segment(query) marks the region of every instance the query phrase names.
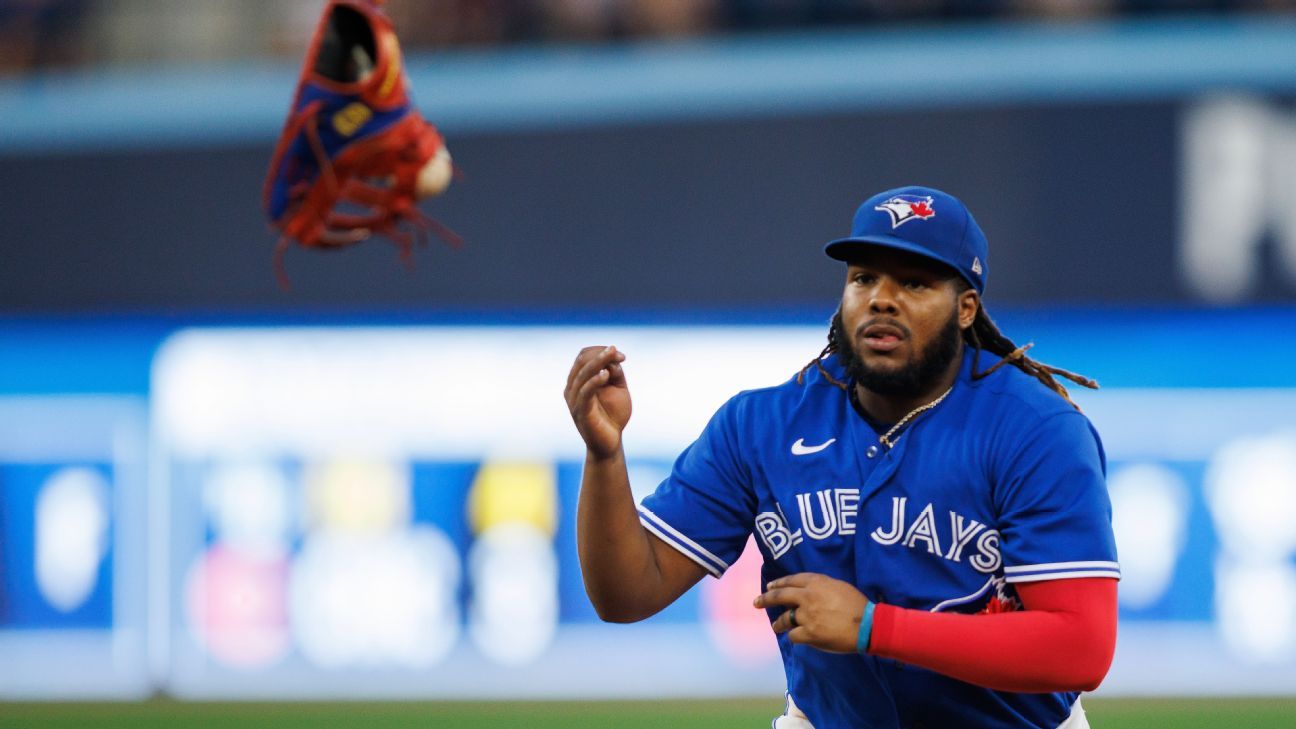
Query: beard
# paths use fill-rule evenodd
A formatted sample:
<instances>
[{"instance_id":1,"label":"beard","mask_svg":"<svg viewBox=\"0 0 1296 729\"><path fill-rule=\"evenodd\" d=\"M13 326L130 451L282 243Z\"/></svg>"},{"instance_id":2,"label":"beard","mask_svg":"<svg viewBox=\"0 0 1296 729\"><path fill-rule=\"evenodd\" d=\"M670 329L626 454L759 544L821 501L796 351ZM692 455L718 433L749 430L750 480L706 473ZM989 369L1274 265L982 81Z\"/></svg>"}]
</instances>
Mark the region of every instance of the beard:
<instances>
[{"instance_id":1,"label":"beard","mask_svg":"<svg viewBox=\"0 0 1296 729\"><path fill-rule=\"evenodd\" d=\"M945 373L958 355L962 332L958 325L957 310L953 312L947 322L933 339L909 363L895 370L882 370L870 367L859 355L854 343L854 338L846 333L840 309L834 315L831 326L831 337L837 353L853 381L880 395L892 397L917 397L928 391L934 382Z\"/></svg>"}]
</instances>

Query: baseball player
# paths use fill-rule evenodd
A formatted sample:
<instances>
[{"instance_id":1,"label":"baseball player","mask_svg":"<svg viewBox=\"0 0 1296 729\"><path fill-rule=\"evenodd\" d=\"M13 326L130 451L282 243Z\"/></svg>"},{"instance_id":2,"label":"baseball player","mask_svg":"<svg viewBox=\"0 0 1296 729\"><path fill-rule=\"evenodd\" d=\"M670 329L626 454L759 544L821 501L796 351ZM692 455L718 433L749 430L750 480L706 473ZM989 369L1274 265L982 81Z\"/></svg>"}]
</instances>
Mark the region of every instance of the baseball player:
<instances>
[{"instance_id":1,"label":"baseball player","mask_svg":"<svg viewBox=\"0 0 1296 729\"><path fill-rule=\"evenodd\" d=\"M639 621L661 610L708 574L719 578L754 532L763 558L763 589L753 604L766 610L781 651L788 685L786 708L775 729L1088 727L1077 693L1099 686L1115 650L1118 576L1102 443L1054 376L1097 387L1083 377L1034 361L999 332L980 304L988 269L986 237L961 201L934 188L908 187L873 195L858 208L849 237L827 243L826 254L846 264L844 291L823 352L782 385L737 394L719 409L697 440L680 455L669 477L636 508L631 496L621 435L632 411L622 353L613 346L584 348L570 371L564 397L588 449L578 513L579 550L586 590L602 619L617 622ZM717 366L697 376L724 376Z\"/></svg>"}]
</instances>

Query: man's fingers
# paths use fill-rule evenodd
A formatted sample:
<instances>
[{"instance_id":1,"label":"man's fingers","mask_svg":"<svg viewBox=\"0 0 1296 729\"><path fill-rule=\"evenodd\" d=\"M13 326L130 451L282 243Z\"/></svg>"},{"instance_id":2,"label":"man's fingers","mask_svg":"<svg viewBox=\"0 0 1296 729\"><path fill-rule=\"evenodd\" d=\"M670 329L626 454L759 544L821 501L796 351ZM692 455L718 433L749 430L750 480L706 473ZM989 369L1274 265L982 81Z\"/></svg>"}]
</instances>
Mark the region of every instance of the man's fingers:
<instances>
[{"instance_id":1,"label":"man's fingers","mask_svg":"<svg viewBox=\"0 0 1296 729\"><path fill-rule=\"evenodd\" d=\"M779 615L771 625L773 630L776 634L787 633L792 642L808 642L811 636L808 624L809 615L805 607L790 608Z\"/></svg>"},{"instance_id":2,"label":"man's fingers","mask_svg":"<svg viewBox=\"0 0 1296 729\"><path fill-rule=\"evenodd\" d=\"M596 376L611 363L623 361L625 357L623 353L619 352L614 345L600 349L596 347L584 349L573 366L572 373L569 377L568 391L579 390L592 378ZM584 357L588 358L582 364L580 360ZM591 354L589 350L598 350Z\"/></svg>"},{"instance_id":3,"label":"man's fingers","mask_svg":"<svg viewBox=\"0 0 1296 729\"><path fill-rule=\"evenodd\" d=\"M575 358L567 378L566 389L570 390L578 374L586 363L599 352L603 351L608 348L605 346L588 346L581 349Z\"/></svg>"},{"instance_id":4,"label":"man's fingers","mask_svg":"<svg viewBox=\"0 0 1296 729\"><path fill-rule=\"evenodd\" d=\"M609 345L591 356L579 370L574 380L574 384L579 387L587 380L595 376L611 363L623 361L626 356L613 345Z\"/></svg>"},{"instance_id":5,"label":"man's fingers","mask_svg":"<svg viewBox=\"0 0 1296 729\"><path fill-rule=\"evenodd\" d=\"M772 580L767 584L766 589L786 587L807 587L818 576L814 573L797 573Z\"/></svg>"},{"instance_id":6,"label":"man's fingers","mask_svg":"<svg viewBox=\"0 0 1296 729\"><path fill-rule=\"evenodd\" d=\"M568 383L565 387L571 388L577 374L581 369L595 354L603 351L608 346L582 346L581 351L576 354L572 362L572 367L568 372Z\"/></svg>"},{"instance_id":7,"label":"man's fingers","mask_svg":"<svg viewBox=\"0 0 1296 729\"><path fill-rule=\"evenodd\" d=\"M793 607L784 611L775 619L771 625L772 629L776 634L785 632L795 629L799 626L800 617L796 618L798 622L794 624L793 617L797 608Z\"/></svg>"},{"instance_id":8,"label":"man's fingers","mask_svg":"<svg viewBox=\"0 0 1296 729\"><path fill-rule=\"evenodd\" d=\"M614 361L605 369L609 374L607 384L618 387L624 386L626 382L624 371L619 361ZM624 355L621 355L621 360L624 360Z\"/></svg>"},{"instance_id":9,"label":"man's fingers","mask_svg":"<svg viewBox=\"0 0 1296 729\"><path fill-rule=\"evenodd\" d=\"M590 378L582 382L569 403L573 416L578 420L591 415L598 407L597 392L602 388L610 385L624 387L625 379L618 365L612 364L595 372Z\"/></svg>"},{"instance_id":10,"label":"man's fingers","mask_svg":"<svg viewBox=\"0 0 1296 729\"><path fill-rule=\"evenodd\" d=\"M771 627L774 633L779 634L785 632L791 628L786 612L775 619L771 625Z\"/></svg>"},{"instance_id":11,"label":"man's fingers","mask_svg":"<svg viewBox=\"0 0 1296 729\"><path fill-rule=\"evenodd\" d=\"M805 597L803 588L795 587L783 587L769 590L757 597L752 605L758 608L762 608L774 606L784 606L797 607Z\"/></svg>"},{"instance_id":12,"label":"man's fingers","mask_svg":"<svg viewBox=\"0 0 1296 729\"><path fill-rule=\"evenodd\" d=\"M573 405L573 412L580 414L586 413L593 409L597 390L606 385L610 375L606 369L601 369L590 378L582 383L575 394Z\"/></svg>"}]
</instances>

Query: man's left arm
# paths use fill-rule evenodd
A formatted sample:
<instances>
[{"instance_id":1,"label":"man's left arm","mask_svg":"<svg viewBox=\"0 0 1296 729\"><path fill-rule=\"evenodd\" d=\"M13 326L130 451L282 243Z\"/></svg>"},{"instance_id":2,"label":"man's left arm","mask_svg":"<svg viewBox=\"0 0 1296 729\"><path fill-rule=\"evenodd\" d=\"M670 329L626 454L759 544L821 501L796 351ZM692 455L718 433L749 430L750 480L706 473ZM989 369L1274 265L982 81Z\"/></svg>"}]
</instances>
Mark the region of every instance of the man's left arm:
<instances>
[{"instance_id":1,"label":"man's left arm","mask_svg":"<svg viewBox=\"0 0 1296 729\"><path fill-rule=\"evenodd\" d=\"M1117 581L1112 578L1078 578L1024 583L1017 586L1024 610L994 614L936 613L881 604L875 605L870 625L864 631L864 645L860 646L860 626L869 602L852 584L822 575L804 573L775 580L755 602L756 607L782 606L796 609L783 612L772 626L776 632L787 632L790 640L832 652L849 653L861 647L869 654L923 667L972 684L1003 691L1028 692L1090 691L1096 688L1105 676L1113 657L1117 628Z\"/></svg>"},{"instance_id":2,"label":"man's left arm","mask_svg":"<svg viewBox=\"0 0 1296 729\"><path fill-rule=\"evenodd\" d=\"M884 605L876 606L868 653L920 666L970 683L1002 691L1025 692L1093 691L1100 685L1111 664L1117 636L1117 581L1112 578L1079 578L1028 583L1017 586L1024 610L980 616L907 610Z\"/></svg>"}]
</instances>

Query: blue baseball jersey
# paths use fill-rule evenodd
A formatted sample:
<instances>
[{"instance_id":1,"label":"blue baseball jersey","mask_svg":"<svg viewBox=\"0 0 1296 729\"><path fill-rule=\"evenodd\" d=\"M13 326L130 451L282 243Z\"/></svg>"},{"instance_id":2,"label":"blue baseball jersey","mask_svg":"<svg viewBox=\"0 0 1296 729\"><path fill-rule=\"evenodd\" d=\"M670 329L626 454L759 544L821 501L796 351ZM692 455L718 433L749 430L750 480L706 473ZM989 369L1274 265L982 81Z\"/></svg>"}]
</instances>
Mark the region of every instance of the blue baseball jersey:
<instances>
[{"instance_id":1,"label":"blue baseball jersey","mask_svg":"<svg viewBox=\"0 0 1296 729\"><path fill-rule=\"evenodd\" d=\"M739 555L753 532L764 560L762 581L808 571L851 582L872 601L913 609L978 613L1018 609L1015 583L1094 576L1119 578L1101 441L1089 421L1062 398L1014 366L1006 366L979 380L972 380L972 352L968 350L949 396L903 428L889 450L846 393L811 366L803 381L738 394L718 410L699 438L680 455L669 477L639 507L642 525L718 578ZM777 637L791 697L817 729L941 727L1056 727L1068 718L1076 693L1026 694L989 690L917 667L867 655L840 655L793 643L784 634ZM842 366L834 356L823 363L836 379L845 380Z\"/></svg>"}]
</instances>

